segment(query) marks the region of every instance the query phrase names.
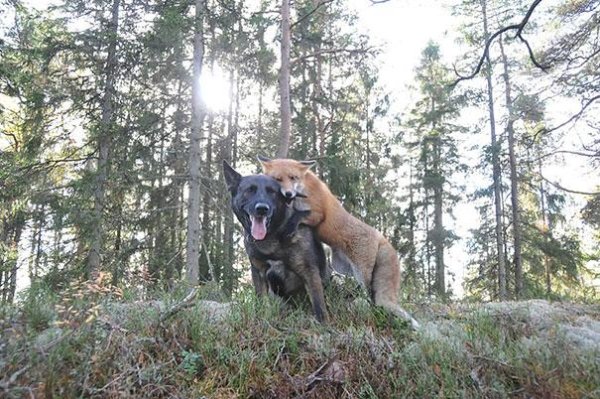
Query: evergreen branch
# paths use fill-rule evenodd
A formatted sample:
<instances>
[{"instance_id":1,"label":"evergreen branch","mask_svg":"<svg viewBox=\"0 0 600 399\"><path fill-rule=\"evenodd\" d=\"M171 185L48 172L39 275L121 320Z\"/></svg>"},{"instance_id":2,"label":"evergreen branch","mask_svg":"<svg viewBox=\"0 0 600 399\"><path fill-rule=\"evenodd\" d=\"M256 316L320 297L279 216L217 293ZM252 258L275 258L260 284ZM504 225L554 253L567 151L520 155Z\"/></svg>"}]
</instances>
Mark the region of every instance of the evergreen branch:
<instances>
[{"instance_id":1,"label":"evergreen branch","mask_svg":"<svg viewBox=\"0 0 600 399\"><path fill-rule=\"evenodd\" d=\"M94 155L96 151L86 154L83 157L71 158L73 156L80 150L84 148L89 145L89 141L82 145L75 148L67 154L64 158L58 159L49 159L32 164L27 165L22 167L17 170L20 172L28 172L40 167L62 163L79 162L87 161Z\"/></svg>"},{"instance_id":2,"label":"evergreen branch","mask_svg":"<svg viewBox=\"0 0 600 399\"><path fill-rule=\"evenodd\" d=\"M340 53L359 54L363 54L373 49L373 47L368 47L363 49L350 49L346 48L332 49L326 49L318 51L296 58L290 62L291 66L294 66L300 62L315 57L326 54L336 54Z\"/></svg>"},{"instance_id":3,"label":"evergreen branch","mask_svg":"<svg viewBox=\"0 0 600 399\"><path fill-rule=\"evenodd\" d=\"M240 11L235 9L235 2L234 4L234 8L230 7L226 2L219 0L215 1L224 9L238 17L242 17L241 13Z\"/></svg>"},{"instance_id":4,"label":"evergreen branch","mask_svg":"<svg viewBox=\"0 0 600 399\"><path fill-rule=\"evenodd\" d=\"M91 159L94 153L90 153L82 157L74 158L50 159L41 162L34 165L32 166L38 167L50 165L54 165L62 163L74 163L87 161Z\"/></svg>"},{"instance_id":5,"label":"evergreen branch","mask_svg":"<svg viewBox=\"0 0 600 399\"><path fill-rule=\"evenodd\" d=\"M292 29L298 24L304 21L305 20L317 11L323 6L329 4L333 2L333 0L322 0L321 2L310 11L301 17L296 21L290 25L290 29Z\"/></svg>"},{"instance_id":6,"label":"evergreen branch","mask_svg":"<svg viewBox=\"0 0 600 399\"><path fill-rule=\"evenodd\" d=\"M535 0L520 23L507 26L500 29L490 36L486 41L483 53L480 58L476 68L471 74L462 76L457 70L455 65L453 66L455 74L459 77L449 87L455 87L459 82L472 79L479 74L484 63L489 53L489 49L494 40L499 36L508 31L512 30L516 30L515 38L519 38L526 45L531 59L535 66L544 71L548 70L548 66L543 66L537 61L533 55L533 52L528 42L522 36L522 32L529 20L535 9L541 2L541 0Z\"/></svg>"}]
</instances>

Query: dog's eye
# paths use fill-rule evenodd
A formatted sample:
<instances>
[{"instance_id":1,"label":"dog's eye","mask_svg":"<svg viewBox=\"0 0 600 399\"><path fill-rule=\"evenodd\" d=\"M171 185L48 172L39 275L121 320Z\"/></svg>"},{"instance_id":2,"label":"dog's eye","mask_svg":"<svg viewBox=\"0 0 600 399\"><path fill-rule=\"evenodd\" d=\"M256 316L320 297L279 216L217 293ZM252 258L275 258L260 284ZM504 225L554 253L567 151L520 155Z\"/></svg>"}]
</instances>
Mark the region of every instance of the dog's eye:
<instances>
[{"instance_id":1,"label":"dog's eye","mask_svg":"<svg viewBox=\"0 0 600 399\"><path fill-rule=\"evenodd\" d=\"M256 191L256 186L250 186L244 191L244 195L247 196L253 195Z\"/></svg>"},{"instance_id":2,"label":"dog's eye","mask_svg":"<svg viewBox=\"0 0 600 399\"><path fill-rule=\"evenodd\" d=\"M267 187L266 190L266 192L270 195L276 194L278 191L271 187Z\"/></svg>"}]
</instances>

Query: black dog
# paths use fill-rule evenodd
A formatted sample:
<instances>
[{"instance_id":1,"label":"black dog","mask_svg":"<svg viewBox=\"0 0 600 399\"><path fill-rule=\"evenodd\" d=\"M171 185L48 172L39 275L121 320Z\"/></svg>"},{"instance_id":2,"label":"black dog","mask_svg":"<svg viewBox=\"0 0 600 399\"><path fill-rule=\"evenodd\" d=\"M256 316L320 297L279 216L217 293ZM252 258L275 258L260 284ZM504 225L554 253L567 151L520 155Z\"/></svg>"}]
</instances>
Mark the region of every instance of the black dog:
<instances>
[{"instance_id":1,"label":"black dog","mask_svg":"<svg viewBox=\"0 0 600 399\"><path fill-rule=\"evenodd\" d=\"M325 254L322 245L315 237L310 227L299 223L310 212L296 210L281 193L280 187L276 180L266 175L252 175L243 177L224 161L223 166L225 179L232 196L232 209L245 231L245 248L250 260L252 279L257 295L264 295L269 289L281 296L286 297L290 296L303 287L308 294L317 320L321 322L326 321L328 317L325 305L322 282L330 276L330 271L327 267Z\"/></svg>"}]
</instances>

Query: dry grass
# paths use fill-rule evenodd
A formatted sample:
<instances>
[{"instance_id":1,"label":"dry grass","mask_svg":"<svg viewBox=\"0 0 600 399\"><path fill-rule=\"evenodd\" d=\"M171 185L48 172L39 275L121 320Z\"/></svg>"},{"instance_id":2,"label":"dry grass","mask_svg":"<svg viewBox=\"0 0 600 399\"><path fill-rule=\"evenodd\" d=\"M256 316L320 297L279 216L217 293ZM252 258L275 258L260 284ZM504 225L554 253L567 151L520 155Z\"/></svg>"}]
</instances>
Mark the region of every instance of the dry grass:
<instances>
[{"instance_id":1,"label":"dry grass","mask_svg":"<svg viewBox=\"0 0 600 399\"><path fill-rule=\"evenodd\" d=\"M198 301L161 324L160 317L181 296L146 302L124 301L122 292L97 283L70 287L60 298L42 291L31 292L17 308L5 308L1 310L0 373L0 396L10 398L33 397L99 397L255 398L322 397L350 398L427 397L496 398L513 397L576 398L600 396L600 348L594 337L599 333L600 306L551 304L542 301L480 305L423 305L411 308L423 324L423 329L415 334L402 322L367 304L365 298L338 286L328 289L326 294L332 320L328 326L316 324L306 303L284 307L274 299L257 300L249 289L240 293L230 307L216 317L206 302Z\"/></svg>"}]
</instances>

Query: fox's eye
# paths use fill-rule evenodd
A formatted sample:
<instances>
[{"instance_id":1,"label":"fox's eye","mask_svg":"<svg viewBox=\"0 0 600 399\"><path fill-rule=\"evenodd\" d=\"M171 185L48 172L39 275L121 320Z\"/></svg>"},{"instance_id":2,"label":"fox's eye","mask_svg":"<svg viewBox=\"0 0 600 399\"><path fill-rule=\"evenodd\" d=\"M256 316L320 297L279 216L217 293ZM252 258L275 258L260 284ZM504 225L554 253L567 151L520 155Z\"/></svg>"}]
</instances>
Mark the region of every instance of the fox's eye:
<instances>
[{"instance_id":1,"label":"fox's eye","mask_svg":"<svg viewBox=\"0 0 600 399\"><path fill-rule=\"evenodd\" d=\"M297 180L297 177L295 176L289 176L289 179L293 181Z\"/></svg>"},{"instance_id":2,"label":"fox's eye","mask_svg":"<svg viewBox=\"0 0 600 399\"><path fill-rule=\"evenodd\" d=\"M275 180L279 182L282 182L284 180L280 177L276 177Z\"/></svg>"}]
</instances>

